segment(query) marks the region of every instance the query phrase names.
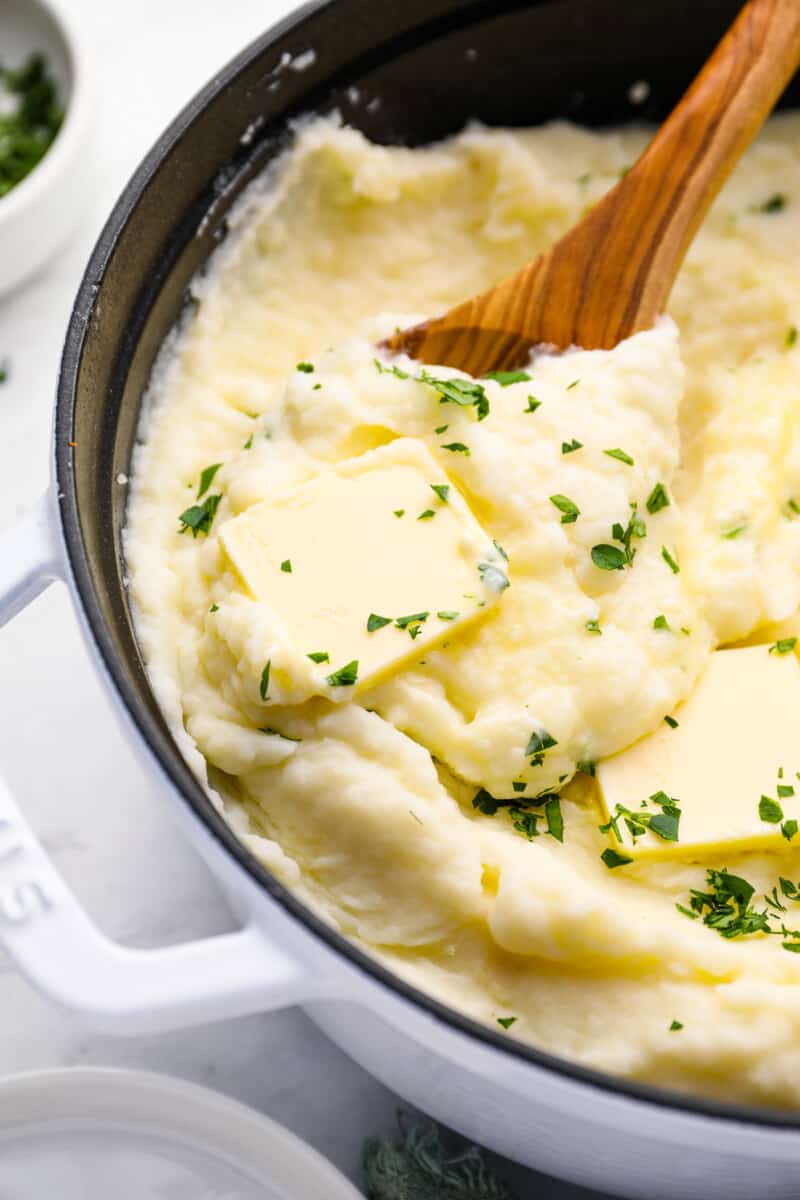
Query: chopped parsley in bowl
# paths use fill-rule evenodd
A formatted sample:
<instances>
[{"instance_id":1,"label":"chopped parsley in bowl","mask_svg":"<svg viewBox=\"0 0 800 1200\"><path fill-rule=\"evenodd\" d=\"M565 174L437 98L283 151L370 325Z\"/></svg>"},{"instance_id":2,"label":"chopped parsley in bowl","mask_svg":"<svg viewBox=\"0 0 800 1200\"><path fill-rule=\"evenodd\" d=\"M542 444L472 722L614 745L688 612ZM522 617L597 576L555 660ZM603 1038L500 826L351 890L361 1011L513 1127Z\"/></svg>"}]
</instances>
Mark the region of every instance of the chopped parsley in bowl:
<instances>
[{"instance_id":1,"label":"chopped parsley in bowl","mask_svg":"<svg viewBox=\"0 0 800 1200\"><path fill-rule=\"evenodd\" d=\"M6 68L0 62L0 198L6 195L32 171L45 155L56 137L63 121L63 113L56 87L44 56L34 53L17 69Z\"/></svg>"}]
</instances>

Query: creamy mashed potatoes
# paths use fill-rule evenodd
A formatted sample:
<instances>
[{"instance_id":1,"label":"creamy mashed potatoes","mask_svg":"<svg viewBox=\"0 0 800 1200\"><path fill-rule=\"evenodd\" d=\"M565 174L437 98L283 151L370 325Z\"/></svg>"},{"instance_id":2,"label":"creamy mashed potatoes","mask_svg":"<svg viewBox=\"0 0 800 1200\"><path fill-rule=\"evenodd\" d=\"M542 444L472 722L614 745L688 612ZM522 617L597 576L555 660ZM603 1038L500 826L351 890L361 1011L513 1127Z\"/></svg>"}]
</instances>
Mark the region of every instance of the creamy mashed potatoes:
<instances>
[{"instance_id":1,"label":"creamy mashed potatoes","mask_svg":"<svg viewBox=\"0 0 800 1200\"><path fill-rule=\"evenodd\" d=\"M231 234L195 287L197 307L162 353L136 459L125 548L139 635L154 688L192 765L254 853L337 927L415 983L469 1013L560 1055L634 1078L755 1102L800 1105L800 958L763 934L727 939L681 911L710 868L730 868L763 892L798 874L795 843L735 858L609 865L591 766L651 733L689 696L715 647L746 639L768 642L796 618L800 599L800 279L800 119L774 118L718 199L680 274L667 318L612 350L539 357L519 379L481 380L483 404L452 400L443 384L461 375L376 356L375 343L388 332L483 289L546 247L610 187L646 142L644 130L591 133L562 123L524 132L470 130L452 141L422 150L374 147L353 131L318 121L299 132L294 148L241 203ZM257 594L231 560L231 524L260 505L279 504L330 472L360 472L409 453L435 465L437 492L396 518L424 539L452 495L497 548L489 578L497 594L466 623L430 612L398 629L396 609L367 637L394 639L387 667L372 682L340 677L347 638L331 629L331 647L304 644L293 631L290 586L317 588L321 610L349 570L347 554L321 577L305 537L278 549L288 600ZM374 614L369 595L352 594L359 622ZM748 753L746 737L732 730L730 754ZM349 553L359 557L358 523Z\"/></svg>"}]
</instances>

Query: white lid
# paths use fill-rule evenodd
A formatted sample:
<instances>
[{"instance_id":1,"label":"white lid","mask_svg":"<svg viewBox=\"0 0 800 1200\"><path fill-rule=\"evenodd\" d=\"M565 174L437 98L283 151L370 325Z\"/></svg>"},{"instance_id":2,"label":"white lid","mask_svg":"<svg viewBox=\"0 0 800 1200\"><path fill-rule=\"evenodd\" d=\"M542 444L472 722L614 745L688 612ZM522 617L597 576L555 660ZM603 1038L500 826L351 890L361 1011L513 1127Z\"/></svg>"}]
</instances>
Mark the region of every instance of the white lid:
<instances>
[{"instance_id":1,"label":"white lid","mask_svg":"<svg viewBox=\"0 0 800 1200\"><path fill-rule=\"evenodd\" d=\"M219 1200L364 1200L326 1160L280 1125L222 1095L173 1078L141 1072L106 1069L71 1069L14 1076L0 1082L0 1197L4 1200L40 1200L47 1196L65 1200Z\"/></svg>"}]
</instances>

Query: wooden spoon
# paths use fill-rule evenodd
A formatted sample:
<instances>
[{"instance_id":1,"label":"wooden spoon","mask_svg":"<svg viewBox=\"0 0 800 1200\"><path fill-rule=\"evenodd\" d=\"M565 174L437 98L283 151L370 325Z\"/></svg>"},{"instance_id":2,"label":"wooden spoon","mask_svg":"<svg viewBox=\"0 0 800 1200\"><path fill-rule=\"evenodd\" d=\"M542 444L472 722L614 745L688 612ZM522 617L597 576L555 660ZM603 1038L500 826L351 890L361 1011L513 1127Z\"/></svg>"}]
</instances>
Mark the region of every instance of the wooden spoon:
<instances>
[{"instance_id":1,"label":"wooden spoon","mask_svg":"<svg viewBox=\"0 0 800 1200\"><path fill-rule=\"evenodd\" d=\"M403 351L425 363L446 364L474 375L522 364L535 346L609 348L636 332L651 327L664 309L678 269L697 230L719 190L773 108L800 63L800 0L750 0L671 115L632 169L552 248L488 291L427 322L396 334L384 344L393 352Z\"/></svg>"}]
</instances>

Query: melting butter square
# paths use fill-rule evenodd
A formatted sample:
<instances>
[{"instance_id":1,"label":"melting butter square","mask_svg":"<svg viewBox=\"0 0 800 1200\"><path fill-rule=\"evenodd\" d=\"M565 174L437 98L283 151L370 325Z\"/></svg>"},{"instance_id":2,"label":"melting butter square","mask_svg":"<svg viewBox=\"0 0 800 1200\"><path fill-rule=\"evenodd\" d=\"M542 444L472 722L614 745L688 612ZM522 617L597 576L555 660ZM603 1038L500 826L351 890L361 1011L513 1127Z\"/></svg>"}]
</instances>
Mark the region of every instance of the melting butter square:
<instances>
[{"instance_id":1,"label":"melting butter square","mask_svg":"<svg viewBox=\"0 0 800 1200\"><path fill-rule=\"evenodd\" d=\"M618 823L624 853L635 859L697 859L787 846L779 821L768 823L758 814L761 795L778 801L786 819L800 819L800 735L800 664L794 652L781 655L763 645L716 651L689 698L672 715L678 722L676 729L665 725L626 750L597 765L597 780L607 817L619 804L635 813L657 814L662 810L650 800L644 810L641 802L660 790L675 798L681 809L678 842L666 841L649 831L634 842L622 818ZM794 789L795 795L779 796L778 786Z\"/></svg>"},{"instance_id":2,"label":"melting butter square","mask_svg":"<svg viewBox=\"0 0 800 1200\"><path fill-rule=\"evenodd\" d=\"M306 669L306 655L325 653L328 661L313 668L320 681L353 660L358 663L357 686L330 688L338 699L348 698L421 656L436 643L455 637L490 610L508 584L508 560L478 524L466 502L424 444L411 438L400 440L343 463L286 493L258 504L222 526L219 535L224 551L250 595L273 609ZM368 630L370 615L391 621Z\"/></svg>"}]
</instances>

